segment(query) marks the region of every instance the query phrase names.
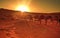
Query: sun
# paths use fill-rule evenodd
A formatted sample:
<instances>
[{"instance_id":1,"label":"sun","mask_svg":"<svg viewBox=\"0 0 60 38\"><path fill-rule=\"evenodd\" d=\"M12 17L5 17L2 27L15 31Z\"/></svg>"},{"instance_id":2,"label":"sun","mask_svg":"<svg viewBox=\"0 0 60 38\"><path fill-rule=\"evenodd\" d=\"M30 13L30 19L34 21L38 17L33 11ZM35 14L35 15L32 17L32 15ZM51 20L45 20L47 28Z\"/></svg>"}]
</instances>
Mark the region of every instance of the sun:
<instances>
[{"instance_id":1,"label":"sun","mask_svg":"<svg viewBox=\"0 0 60 38\"><path fill-rule=\"evenodd\" d=\"M30 11L28 7L29 6L22 5L21 6L17 6L16 9L17 10L23 12L29 12Z\"/></svg>"}]
</instances>

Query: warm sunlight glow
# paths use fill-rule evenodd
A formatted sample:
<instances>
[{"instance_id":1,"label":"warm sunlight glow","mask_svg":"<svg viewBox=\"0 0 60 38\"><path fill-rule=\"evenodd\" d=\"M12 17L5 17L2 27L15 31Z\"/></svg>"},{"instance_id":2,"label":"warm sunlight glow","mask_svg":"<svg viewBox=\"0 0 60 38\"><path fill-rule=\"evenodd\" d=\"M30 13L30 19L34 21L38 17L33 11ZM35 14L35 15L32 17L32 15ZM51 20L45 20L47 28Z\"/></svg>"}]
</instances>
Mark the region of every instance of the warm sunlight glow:
<instances>
[{"instance_id":1,"label":"warm sunlight glow","mask_svg":"<svg viewBox=\"0 0 60 38\"><path fill-rule=\"evenodd\" d=\"M24 5L16 7L16 10L23 12L29 12L30 11L28 7L26 6L22 6Z\"/></svg>"}]
</instances>

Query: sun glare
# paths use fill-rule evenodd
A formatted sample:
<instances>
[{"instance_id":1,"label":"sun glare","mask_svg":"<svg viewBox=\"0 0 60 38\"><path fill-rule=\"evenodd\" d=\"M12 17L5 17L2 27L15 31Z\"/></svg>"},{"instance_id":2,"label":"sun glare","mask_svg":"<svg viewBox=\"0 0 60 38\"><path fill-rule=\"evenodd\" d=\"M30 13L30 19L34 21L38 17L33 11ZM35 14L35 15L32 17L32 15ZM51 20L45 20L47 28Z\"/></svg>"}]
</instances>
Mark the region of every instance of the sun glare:
<instances>
[{"instance_id":1,"label":"sun glare","mask_svg":"<svg viewBox=\"0 0 60 38\"><path fill-rule=\"evenodd\" d=\"M29 8L26 6L21 5L23 6L18 6L17 5L16 10L23 12L29 12Z\"/></svg>"}]
</instances>

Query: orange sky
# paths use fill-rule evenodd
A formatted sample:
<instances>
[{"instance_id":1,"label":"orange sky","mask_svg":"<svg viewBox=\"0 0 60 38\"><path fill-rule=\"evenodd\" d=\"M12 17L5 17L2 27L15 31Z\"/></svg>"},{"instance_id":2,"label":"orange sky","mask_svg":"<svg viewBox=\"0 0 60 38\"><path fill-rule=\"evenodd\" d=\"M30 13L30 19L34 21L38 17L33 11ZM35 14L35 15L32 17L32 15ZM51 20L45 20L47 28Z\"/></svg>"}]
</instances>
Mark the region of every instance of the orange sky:
<instances>
[{"instance_id":1,"label":"orange sky","mask_svg":"<svg viewBox=\"0 0 60 38\"><path fill-rule=\"evenodd\" d=\"M60 12L60 0L0 0L0 8L5 8L15 10L15 8L19 5L24 4L28 6L29 6L30 12Z\"/></svg>"}]
</instances>

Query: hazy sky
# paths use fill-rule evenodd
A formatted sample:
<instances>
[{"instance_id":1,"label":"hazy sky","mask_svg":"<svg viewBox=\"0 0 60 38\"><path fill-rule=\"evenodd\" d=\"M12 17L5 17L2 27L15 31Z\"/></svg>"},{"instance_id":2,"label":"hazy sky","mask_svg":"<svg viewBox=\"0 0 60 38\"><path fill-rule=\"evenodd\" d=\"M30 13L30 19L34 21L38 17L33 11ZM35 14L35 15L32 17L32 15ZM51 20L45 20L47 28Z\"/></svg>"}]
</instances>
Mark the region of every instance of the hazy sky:
<instances>
[{"instance_id":1,"label":"hazy sky","mask_svg":"<svg viewBox=\"0 0 60 38\"><path fill-rule=\"evenodd\" d=\"M14 11L14 9L17 5L21 5L23 3L26 5L28 5L32 13L33 12L60 12L60 0L0 0L0 8L2 8L13 9Z\"/></svg>"}]
</instances>

